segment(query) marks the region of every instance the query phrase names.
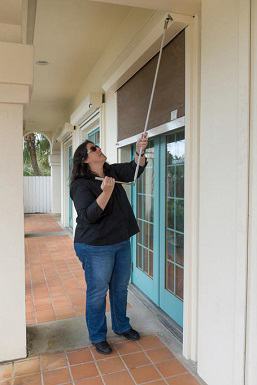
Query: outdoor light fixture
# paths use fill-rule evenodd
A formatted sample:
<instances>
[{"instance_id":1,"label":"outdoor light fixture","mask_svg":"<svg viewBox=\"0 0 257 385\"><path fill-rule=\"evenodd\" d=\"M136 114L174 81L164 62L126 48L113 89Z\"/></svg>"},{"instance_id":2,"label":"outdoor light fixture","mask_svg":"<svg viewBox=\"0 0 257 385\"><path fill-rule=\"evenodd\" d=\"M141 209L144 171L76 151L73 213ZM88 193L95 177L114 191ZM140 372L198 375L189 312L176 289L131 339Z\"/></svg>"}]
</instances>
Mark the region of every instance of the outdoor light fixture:
<instances>
[{"instance_id":1,"label":"outdoor light fixture","mask_svg":"<svg viewBox=\"0 0 257 385\"><path fill-rule=\"evenodd\" d=\"M35 64L40 65L47 65L50 63L48 62L43 60L39 60L35 62Z\"/></svg>"}]
</instances>

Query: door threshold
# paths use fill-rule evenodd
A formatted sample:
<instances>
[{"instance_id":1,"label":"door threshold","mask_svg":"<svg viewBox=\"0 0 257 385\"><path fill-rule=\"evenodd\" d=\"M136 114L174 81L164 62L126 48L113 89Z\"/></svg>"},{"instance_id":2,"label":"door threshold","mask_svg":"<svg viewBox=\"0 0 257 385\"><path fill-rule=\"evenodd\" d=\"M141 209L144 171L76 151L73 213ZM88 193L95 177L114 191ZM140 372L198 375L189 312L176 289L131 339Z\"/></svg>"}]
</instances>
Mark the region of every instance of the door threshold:
<instances>
[{"instance_id":1,"label":"door threshold","mask_svg":"<svg viewBox=\"0 0 257 385\"><path fill-rule=\"evenodd\" d=\"M169 316L159 307L148 297L134 284L130 282L129 288L128 286L129 291L133 294L152 312L158 319L174 336L182 345L183 343L183 328L179 325Z\"/></svg>"}]
</instances>

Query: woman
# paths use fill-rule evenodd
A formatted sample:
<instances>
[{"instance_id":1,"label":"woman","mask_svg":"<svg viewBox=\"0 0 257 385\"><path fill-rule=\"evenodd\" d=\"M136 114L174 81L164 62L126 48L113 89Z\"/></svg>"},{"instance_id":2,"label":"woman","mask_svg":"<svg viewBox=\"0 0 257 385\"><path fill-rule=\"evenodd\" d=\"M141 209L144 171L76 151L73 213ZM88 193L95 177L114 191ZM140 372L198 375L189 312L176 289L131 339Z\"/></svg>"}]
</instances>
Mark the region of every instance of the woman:
<instances>
[{"instance_id":1,"label":"woman","mask_svg":"<svg viewBox=\"0 0 257 385\"><path fill-rule=\"evenodd\" d=\"M102 354L109 354L112 350L106 339L107 328L106 321L106 294L109 288L109 293L111 309L112 328L115 333L121 335L130 340L139 340L140 334L132 328L126 315L127 301L127 288L130 276L131 261L130 242L130 237L139 232L138 226L124 189L121 184L115 184L115 180L129 182L133 180L137 162L140 161L139 176L143 173L146 163L146 159L144 155L144 151L147 145L147 133L137 141L135 159L129 163L115 164L109 165L106 161L106 156L102 153L100 148L89 141L82 143L76 150L74 154L71 182L71 196L77 212L77 225L75 233L74 246L76 253L80 260L85 271L85 277L87 285L86 304L86 318L90 341L95 346L97 351ZM95 176L102 177L103 181L96 180ZM142 147L142 156L139 160L140 147Z\"/></svg>"}]
</instances>

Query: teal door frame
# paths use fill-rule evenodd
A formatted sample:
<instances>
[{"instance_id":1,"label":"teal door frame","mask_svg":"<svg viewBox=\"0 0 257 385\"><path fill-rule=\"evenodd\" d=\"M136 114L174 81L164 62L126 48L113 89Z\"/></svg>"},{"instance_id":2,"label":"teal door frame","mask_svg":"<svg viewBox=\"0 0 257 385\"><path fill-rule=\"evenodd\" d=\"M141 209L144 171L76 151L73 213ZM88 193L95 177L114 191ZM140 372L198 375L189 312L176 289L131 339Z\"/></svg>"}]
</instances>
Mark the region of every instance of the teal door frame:
<instances>
[{"instance_id":1,"label":"teal door frame","mask_svg":"<svg viewBox=\"0 0 257 385\"><path fill-rule=\"evenodd\" d=\"M166 268L165 264L166 246L166 205L166 199L160 199L160 218L163 218L160 222L159 232L160 240L159 246L160 264L160 301L159 305L161 309L171 317L176 322L183 328L183 301L182 301L165 288L166 284ZM167 148L166 139L167 135L162 135L160 145L160 178L162 182L159 186L160 186L160 196L166 198L166 146Z\"/></svg>"},{"instance_id":2,"label":"teal door frame","mask_svg":"<svg viewBox=\"0 0 257 385\"><path fill-rule=\"evenodd\" d=\"M92 140L94 144L100 146L100 127L98 127L96 128L90 132L88 134L88 140ZM99 136L99 141L97 138L97 133L99 133L98 138Z\"/></svg>"},{"instance_id":3,"label":"teal door frame","mask_svg":"<svg viewBox=\"0 0 257 385\"><path fill-rule=\"evenodd\" d=\"M136 267L137 265L136 257L137 253L137 240L136 235L132 239L132 256L133 270L131 278L131 282L136 284L137 287L141 290L157 305L159 305L159 264L157 259L153 257L153 279ZM158 254L159 221L158 210L158 203L160 198L158 189L154 191L154 220L153 243L153 254L156 255ZM137 185L131 188L132 205L134 209L135 216L137 217ZM154 186L158 186L160 181L159 180L160 176L158 170L155 168L159 165L154 162ZM157 136L154 140L154 159L159 157L159 146L156 146L156 141L160 141ZM135 151L132 149L132 160L134 157Z\"/></svg>"},{"instance_id":4,"label":"teal door frame","mask_svg":"<svg viewBox=\"0 0 257 385\"><path fill-rule=\"evenodd\" d=\"M131 276L131 281L150 298L153 302L169 315L169 316L183 328L183 301L178 298L165 288L166 284L166 271L165 266L166 244L166 156L166 139L168 133L152 138L154 145L154 231L154 242L153 275L153 279L137 267L137 236L132 237L132 258L133 268ZM137 218L137 185L131 188L131 198L132 204L136 218ZM133 160L135 151L134 150L132 147L131 156Z\"/></svg>"}]
</instances>

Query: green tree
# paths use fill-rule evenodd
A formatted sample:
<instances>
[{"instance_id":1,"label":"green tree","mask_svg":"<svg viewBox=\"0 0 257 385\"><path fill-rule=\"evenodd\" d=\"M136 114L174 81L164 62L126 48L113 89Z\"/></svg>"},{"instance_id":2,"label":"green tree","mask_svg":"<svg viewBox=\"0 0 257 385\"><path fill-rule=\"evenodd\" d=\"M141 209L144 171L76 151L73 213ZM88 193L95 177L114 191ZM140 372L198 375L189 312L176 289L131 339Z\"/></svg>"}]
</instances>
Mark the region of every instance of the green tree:
<instances>
[{"instance_id":1,"label":"green tree","mask_svg":"<svg viewBox=\"0 0 257 385\"><path fill-rule=\"evenodd\" d=\"M27 145L28 150L30 157L30 159L33 170L35 176L39 176L40 174L40 173L37 160L36 149L36 137L34 133L31 133L25 137L25 141Z\"/></svg>"},{"instance_id":2,"label":"green tree","mask_svg":"<svg viewBox=\"0 0 257 385\"><path fill-rule=\"evenodd\" d=\"M46 137L43 135L35 133L36 134L30 134L24 138L24 149L23 153L24 163L24 176L39 176L37 175L47 176L51 175L51 171L49 163L50 148L50 144Z\"/></svg>"}]
</instances>

